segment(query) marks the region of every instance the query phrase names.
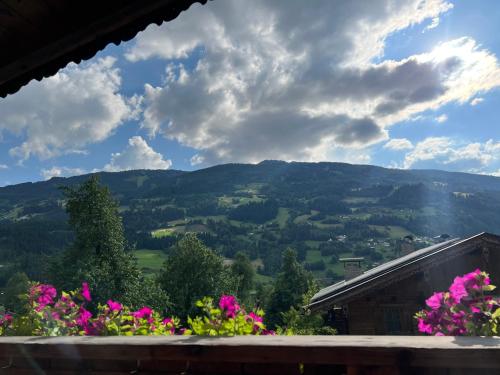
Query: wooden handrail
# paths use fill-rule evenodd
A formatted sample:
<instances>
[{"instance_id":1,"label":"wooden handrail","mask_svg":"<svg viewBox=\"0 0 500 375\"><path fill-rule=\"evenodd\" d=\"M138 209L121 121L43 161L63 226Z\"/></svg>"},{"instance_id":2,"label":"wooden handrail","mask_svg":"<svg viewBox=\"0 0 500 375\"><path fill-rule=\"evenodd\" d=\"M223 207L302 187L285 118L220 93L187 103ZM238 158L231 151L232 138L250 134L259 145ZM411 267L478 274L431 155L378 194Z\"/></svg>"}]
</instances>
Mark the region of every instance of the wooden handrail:
<instances>
[{"instance_id":1,"label":"wooden handrail","mask_svg":"<svg viewBox=\"0 0 500 375\"><path fill-rule=\"evenodd\" d=\"M395 374L406 373L412 368L473 369L497 369L495 373L500 373L500 338L460 337L384 336L255 336L221 337L179 336L163 337L139 336L133 337L0 337L0 366L7 372L20 373L36 366L45 373L64 373L64 363L71 368L85 369L96 373L102 363L108 363L104 367L111 371L109 367L126 368L123 373L139 372L145 374L152 363L156 363L155 371L163 370L162 366L173 369L171 365L176 364L178 373L219 373L213 368L225 369L227 374L252 373L241 369L258 365L268 373L299 373L312 368L317 369L313 373L343 373L354 374L391 373ZM276 372L266 371L275 368ZM322 372L321 367L329 370Z\"/></svg>"}]
</instances>

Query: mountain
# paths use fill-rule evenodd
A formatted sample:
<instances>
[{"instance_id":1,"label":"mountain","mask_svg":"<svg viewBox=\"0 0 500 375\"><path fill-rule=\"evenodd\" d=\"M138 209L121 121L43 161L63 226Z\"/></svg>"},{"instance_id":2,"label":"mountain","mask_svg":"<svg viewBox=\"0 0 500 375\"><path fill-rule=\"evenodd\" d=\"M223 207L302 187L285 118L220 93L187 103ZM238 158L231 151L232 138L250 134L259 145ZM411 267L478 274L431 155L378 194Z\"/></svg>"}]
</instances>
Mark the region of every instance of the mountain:
<instances>
[{"instance_id":1,"label":"mountain","mask_svg":"<svg viewBox=\"0 0 500 375\"><path fill-rule=\"evenodd\" d=\"M342 163L310 163L274 161L265 161L258 164L226 164L190 172L174 170L138 170L112 173L98 172L101 183L108 186L118 201L129 242L138 249L158 250L167 253L170 246L185 232L197 232L205 242L229 259L238 251L244 251L250 256L261 274L271 276L278 270L283 249L290 246L296 249L300 258L319 279L336 279L342 271L337 258L350 255L365 256L367 267L396 256L398 239L410 234L416 237L418 246L423 246L442 233L454 236L464 236L483 231L500 232L500 177L429 170L398 170L366 165L353 165ZM26 183L0 188L0 263L5 264L24 264L24 268L30 271L37 268L33 255L50 254L60 251L72 241L72 234L67 225L61 186L75 186L87 179L89 175L67 178L53 178L45 182Z\"/></svg>"}]
</instances>

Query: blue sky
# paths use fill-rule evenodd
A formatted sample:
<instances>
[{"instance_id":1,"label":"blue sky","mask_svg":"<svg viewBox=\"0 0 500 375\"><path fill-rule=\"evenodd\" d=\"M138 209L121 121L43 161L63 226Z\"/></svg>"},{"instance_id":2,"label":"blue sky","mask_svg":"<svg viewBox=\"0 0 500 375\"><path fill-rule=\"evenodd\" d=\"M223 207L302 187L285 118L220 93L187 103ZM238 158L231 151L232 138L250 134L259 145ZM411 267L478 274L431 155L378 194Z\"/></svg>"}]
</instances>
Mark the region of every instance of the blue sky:
<instances>
[{"instance_id":1,"label":"blue sky","mask_svg":"<svg viewBox=\"0 0 500 375\"><path fill-rule=\"evenodd\" d=\"M431 168L489 174L500 174L500 128L498 124L500 96L500 33L500 3L487 0L463 1L427 0L377 0L360 2L320 1L314 8L302 1L218 0L203 6L196 4L172 22L159 26L153 25L132 40L119 46L111 45L86 62L69 65L53 77L29 84L15 94L0 100L0 185L39 180L103 170L116 171L139 168L191 170L226 162L258 162L264 159L311 161L337 161L371 164L395 168Z\"/></svg>"}]
</instances>

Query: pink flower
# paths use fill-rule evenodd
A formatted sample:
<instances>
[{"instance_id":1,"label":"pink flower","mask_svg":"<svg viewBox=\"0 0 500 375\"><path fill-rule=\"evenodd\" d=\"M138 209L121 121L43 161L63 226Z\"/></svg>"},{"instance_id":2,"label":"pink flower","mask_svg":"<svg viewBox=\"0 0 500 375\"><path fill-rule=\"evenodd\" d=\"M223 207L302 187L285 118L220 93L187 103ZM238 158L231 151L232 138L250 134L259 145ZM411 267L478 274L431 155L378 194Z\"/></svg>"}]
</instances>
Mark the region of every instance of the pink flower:
<instances>
[{"instance_id":1,"label":"pink flower","mask_svg":"<svg viewBox=\"0 0 500 375\"><path fill-rule=\"evenodd\" d=\"M171 318L166 318L163 320L163 324L165 325L169 325L173 323L173 319Z\"/></svg>"},{"instance_id":2,"label":"pink flower","mask_svg":"<svg viewBox=\"0 0 500 375\"><path fill-rule=\"evenodd\" d=\"M38 305L36 308L37 311L40 311L46 306L53 303L57 293L56 289L52 285L46 284L39 284L34 286L30 290L30 298L32 301L36 299Z\"/></svg>"},{"instance_id":3,"label":"pink flower","mask_svg":"<svg viewBox=\"0 0 500 375\"><path fill-rule=\"evenodd\" d=\"M88 284L87 282L83 282L82 285L82 290L81 294L86 299L84 300L91 301L91 297L89 289Z\"/></svg>"},{"instance_id":4,"label":"pink flower","mask_svg":"<svg viewBox=\"0 0 500 375\"><path fill-rule=\"evenodd\" d=\"M81 307L79 311L79 314L77 318L76 317L76 322L79 326L84 327L84 328L88 326L88 322L90 318L91 320L92 315L89 311L82 307Z\"/></svg>"},{"instance_id":5,"label":"pink flower","mask_svg":"<svg viewBox=\"0 0 500 375\"><path fill-rule=\"evenodd\" d=\"M465 286L466 282L465 275L464 277L460 277L456 276L453 283L450 287L449 290L450 292L452 297L456 303L460 303L461 299L468 296L468 293Z\"/></svg>"},{"instance_id":6,"label":"pink flower","mask_svg":"<svg viewBox=\"0 0 500 375\"><path fill-rule=\"evenodd\" d=\"M60 316L59 313L53 311L51 314L52 318L55 320L60 320Z\"/></svg>"},{"instance_id":7,"label":"pink flower","mask_svg":"<svg viewBox=\"0 0 500 375\"><path fill-rule=\"evenodd\" d=\"M108 300L107 303L111 311L116 312L114 311L118 312L122 310L122 305L118 302L110 300Z\"/></svg>"},{"instance_id":8,"label":"pink flower","mask_svg":"<svg viewBox=\"0 0 500 375\"><path fill-rule=\"evenodd\" d=\"M262 331L262 335L276 335L276 332L273 330L268 330L266 329Z\"/></svg>"},{"instance_id":9,"label":"pink flower","mask_svg":"<svg viewBox=\"0 0 500 375\"><path fill-rule=\"evenodd\" d=\"M436 310L440 308L442 304L443 300L444 293L440 292L436 292L438 293L435 293L429 298L426 300L427 307L428 305L431 309Z\"/></svg>"},{"instance_id":10,"label":"pink flower","mask_svg":"<svg viewBox=\"0 0 500 375\"><path fill-rule=\"evenodd\" d=\"M5 324L9 325L11 324L13 320L13 316L9 314L5 314L4 316L0 318L0 325L5 325Z\"/></svg>"},{"instance_id":11,"label":"pink flower","mask_svg":"<svg viewBox=\"0 0 500 375\"><path fill-rule=\"evenodd\" d=\"M150 308L146 306L143 307L137 311L132 313L132 314L134 317L139 319L144 318L150 318L153 310Z\"/></svg>"},{"instance_id":12,"label":"pink flower","mask_svg":"<svg viewBox=\"0 0 500 375\"><path fill-rule=\"evenodd\" d=\"M419 332L430 334L431 334L433 330L432 325L425 322L424 319L420 318L418 320L418 328Z\"/></svg>"},{"instance_id":13,"label":"pink flower","mask_svg":"<svg viewBox=\"0 0 500 375\"><path fill-rule=\"evenodd\" d=\"M249 317L254 321L257 322L263 322L263 318L256 314L253 311L249 313L248 316Z\"/></svg>"},{"instance_id":14,"label":"pink flower","mask_svg":"<svg viewBox=\"0 0 500 375\"><path fill-rule=\"evenodd\" d=\"M224 295L220 297L219 305L220 309L226 312L226 316L230 318L234 318L236 313L240 308L234 296L230 295Z\"/></svg>"}]
</instances>

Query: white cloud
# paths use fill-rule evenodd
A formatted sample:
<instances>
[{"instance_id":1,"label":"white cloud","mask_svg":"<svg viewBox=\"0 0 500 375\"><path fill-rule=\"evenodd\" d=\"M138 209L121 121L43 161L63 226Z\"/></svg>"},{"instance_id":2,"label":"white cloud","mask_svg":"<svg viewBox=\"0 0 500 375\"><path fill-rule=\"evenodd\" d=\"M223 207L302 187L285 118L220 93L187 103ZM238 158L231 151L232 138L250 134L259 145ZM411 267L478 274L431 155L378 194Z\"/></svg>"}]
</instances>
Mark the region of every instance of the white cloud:
<instances>
[{"instance_id":1,"label":"white cloud","mask_svg":"<svg viewBox=\"0 0 500 375\"><path fill-rule=\"evenodd\" d=\"M112 154L110 163L106 164L103 170L115 172L116 171L139 169L168 169L172 165L171 160L166 160L161 153L159 153L152 149L142 137L138 136L135 136L129 139L127 147L121 152Z\"/></svg>"},{"instance_id":2,"label":"white cloud","mask_svg":"<svg viewBox=\"0 0 500 375\"><path fill-rule=\"evenodd\" d=\"M479 104L484 101L484 99L480 97L476 97L478 98L475 98L470 101L470 105L473 106L475 106Z\"/></svg>"},{"instance_id":3,"label":"white cloud","mask_svg":"<svg viewBox=\"0 0 500 375\"><path fill-rule=\"evenodd\" d=\"M53 166L52 168L48 169L43 169L39 172L44 179L44 180L48 180L54 177L67 177L84 174L87 173L84 169L78 168L73 168Z\"/></svg>"},{"instance_id":4,"label":"white cloud","mask_svg":"<svg viewBox=\"0 0 500 375\"><path fill-rule=\"evenodd\" d=\"M444 44L427 54L418 55L399 61L384 60L376 65L373 60L382 56L386 37L394 32L436 17L450 9L452 5L444 0L417 1L413 0L397 1L345 2L325 1L314 7L304 5L303 1L211 2L204 6L195 6L175 20L160 27L151 26L138 36L126 55L131 62L157 57L167 60L166 81L158 87L145 86L143 126L151 136L160 134L195 149L207 164L224 161L257 161L267 158L291 160L332 160L340 149L360 149L387 138L387 127L402 120L414 118L420 113L440 106L449 101L462 100L470 94L491 87L492 81L483 79L484 74L494 78L497 73L496 58L469 39L462 39ZM173 59L194 55L200 58L194 69L187 69ZM467 88L471 82L480 83L473 89ZM469 77L471 68L476 72L473 79Z\"/></svg>"},{"instance_id":5,"label":"white cloud","mask_svg":"<svg viewBox=\"0 0 500 375\"><path fill-rule=\"evenodd\" d=\"M8 165L4 164L0 164L0 170L3 169L8 169L9 168Z\"/></svg>"},{"instance_id":6,"label":"white cloud","mask_svg":"<svg viewBox=\"0 0 500 375\"><path fill-rule=\"evenodd\" d=\"M403 168L436 168L477 173L487 173L500 162L500 142L489 140L483 143L479 142L464 144L447 137L429 137L416 144L413 150L406 154L403 164Z\"/></svg>"},{"instance_id":7,"label":"white cloud","mask_svg":"<svg viewBox=\"0 0 500 375\"><path fill-rule=\"evenodd\" d=\"M445 114L443 114L435 118L435 121L439 123L443 123L447 121L448 120L448 116Z\"/></svg>"},{"instance_id":8,"label":"white cloud","mask_svg":"<svg viewBox=\"0 0 500 375\"><path fill-rule=\"evenodd\" d=\"M196 154L192 156L190 160L190 164L193 166L199 165L203 163L204 161L204 157L198 154Z\"/></svg>"},{"instance_id":9,"label":"white cloud","mask_svg":"<svg viewBox=\"0 0 500 375\"><path fill-rule=\"evenodd\" d=\"M425 32L432 29L436 28L440 23L440 18L438 17L434 17L433 19L432 17L431 23L425 27L425 29L421 32Z\"/></svg>"},{"instance_id":10,"label":"white cloud","mask_svg":"<svg viewBox=\"0 0 500 375\"><path fill-rule=\"evenodd\" d=\"M38 81L33 81L19 92L0 101L0 131L7 131L25 139L20 145L9 150L11 156L24 160L33 155L45 159L64 154L83 151L82 149L89 144L102 141L111 136L119 125L135 114L135 105L139 103L137 98L127 99L118 92L121 85L121 77L118 69L114 67L115 59L109 57L78 65L72 63L52 77Z\"/></svg>"},{"instance_id":11,"label":"white cloud","mask_svg":"<svg viewBox=\"0 0 500 375\"><path fill-rule=\"evenodd\" d=\"M413 148L413 144L408 139L404 138L396 138L389 140L383 147L383 148L397 151L404 150L412 149Z\"/></svg>"}]
</instances>

